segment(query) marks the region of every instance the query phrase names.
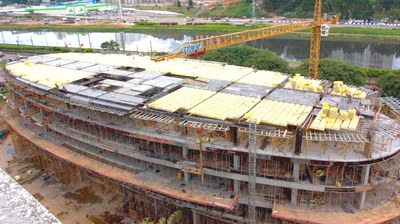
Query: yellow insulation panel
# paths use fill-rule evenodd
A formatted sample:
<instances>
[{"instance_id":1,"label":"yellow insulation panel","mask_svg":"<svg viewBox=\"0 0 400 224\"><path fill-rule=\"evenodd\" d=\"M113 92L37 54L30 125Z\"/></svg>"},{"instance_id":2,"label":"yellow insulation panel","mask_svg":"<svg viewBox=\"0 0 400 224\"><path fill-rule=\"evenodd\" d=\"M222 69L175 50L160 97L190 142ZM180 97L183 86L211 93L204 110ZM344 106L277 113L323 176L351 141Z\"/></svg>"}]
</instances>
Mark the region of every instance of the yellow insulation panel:
<instances>
[{"instance_id":1,"label":"yellow insulation panel","mask_svg":"<svg viewBox=\"0 0 400 224\"><path fill-rule=\"evenodd\" d=\"M323 88L321 80L316 80L308 79L303 76L300 76L300 74L296 74L296 75L290 78L289 77L289 81L284 87L284 88L289 89L299 90L312 92L321 93L323 92Z\"/></svg>"},{"instance_id":2,"label":"yellow insulation panel","mask_svg":"<svg viewBox=\"0 0 400 224\"><path fill-rule=\"evenodd\" d=\"M357 128L359 121L359 117L355 116L351 118L344 116L329 117L321 110L317 117L313 121L310 126L310 130L311 129L322 131L325 131L325 129L338 131L341 130L348 130L355 131ZM341 111L342 115L344 111Z\"/></svg>"},{"instance_id":3,"label":"yellow insulation panel","mask_svg":"<svg viewBox=\"0 0 400 224\"><path fill-rule=\"evenodd\" d=\"M189 60L185 61L181 60L174 64L174 66L169 67L171 74L173 74L183 76L196 78L197 77L202 77L207 76L207 72L208 73L212 70L214 70L221 67L222 66L221 64L211 63L207 63Z\"/></svg>"},{"instance_id":4,"label":"yellow insulation panel","mask_svg":"<svg viewBox=\"0 0 400 224\"><path fill-rule=\"evenodd\" d=\"M131 58L132 61L129 66L132 67L142 68L150 71L161 72L168 72L170 68L174 66L177 62L176 60L167 60L159 62L152 61L150 58L151 57L143 56L136 56Z\"/></svg>"},{"instance_id":5,"label":"yellow insulation panel","mask_svg":"<svg viewBox=\"0 0 400 224\"><path fill-rule=\"evenodd\" d=\"M11 71L12 74L23 79L31 82L36 83L52 88L56 87L56 85L61 86L68 83L84 78L92 77L96 73L90 72L63 68L40 64L35 64L27 62L14 63L16 64L7 65L7 69Z\"/></svg>"},{"instance_id":6,"label":"yellow insulation panel","mask_svg":"<svg viewBox=\"0 0 400 224\"><path fill-rule=\"evenodd\" d=\"M262 123L275 125L280 126L294 125L297 126L301 125L306 119L313 107L308 106L290 103L274 101L270 100L263 100L258 104L250 111L246 114L245 118L251 118L255 119L257 123Z\"/></svg>"},{"instance_id":7,"label":"yellow insulation panel","mask_svg":"<svg viewBox=\"0 0 400 224\"><path fill-rule=\"evenodd\" d=\"M367 93L359 89L354 87L350 87L345 85L343 85L339 88L336 86L335 85L331 93L332 95L345 96L349 96L349 95L354 98L361 99L365 99L367 95Z\"/></svg>"},{"instance_id":8,"label":"yellow insulation panel","mask_svg":"<svg viewBox=\"0 0 400 224\"><path fill-rule=\"evenodd\" d=\"M237 66L227 65L226 66L222 66L212 70L208 71L207 73L199 74L198 77L206 78L211 79L223 80L232 82L236 82L237 81L246 75L253 71L253 69L251 68Z\"/></svg>"},{"instance_id":9,"label":"yellow insulation panel","mask_svg":"<svg viewBox=\"0 0 400 224\"><path fill-rule=\"evenodd\" d=\"M256 72L252 72L249 74L240 79L238 82L241 83L256 85L260 85L270 87L275 87L285 81L285 80L289 77L278 72L268 71L258 71Z\"/></svg>"},{"instance_id":10,"label":"yellow insulation panel","mask_svg":"<svg viewBox=\"0 0 400 224\"><path fill-rule=\"evenodd\" d=\"M63 59L84 62L92 63L97 64L114 66L118 67L121 66L125 66L141 68L152 71L162 71L172 66L176 63L176 60L168 60L160 62L155 62L151 60L149 56L129 56L121 54L109 54L87 53L60 53L56 54L45 55L46 57L50 57Z\"/></svg>"},{"instance_id":11,"label":"yellow insulation panel","mask_svg":"<svg viewBox=\"0 0 400 224\"><path fill-rule=\"evenodd\" d=\"M215 94L217 92L211 91L198 89L185 87L183 87L149 104L149 108L150 107L154 109L166 111L171 112L175 112L180 109L188 110Z\"/></svg>"},{"instance_id":12,"label":"yellow insulation panel","mask_svg":"<svg viewBox=\"0 0 400 224\"><path fill-rule=\"evenodd\" d=\"M222 120L230 119L233 120L239 119L241 117L248 111L257 103L260 101L258 98L249 97L236 95L232 94L222 93L217 93L217 94L208 99L190 110L189 111L190 114L211 118Z\"/></svg>"}]
</instances>

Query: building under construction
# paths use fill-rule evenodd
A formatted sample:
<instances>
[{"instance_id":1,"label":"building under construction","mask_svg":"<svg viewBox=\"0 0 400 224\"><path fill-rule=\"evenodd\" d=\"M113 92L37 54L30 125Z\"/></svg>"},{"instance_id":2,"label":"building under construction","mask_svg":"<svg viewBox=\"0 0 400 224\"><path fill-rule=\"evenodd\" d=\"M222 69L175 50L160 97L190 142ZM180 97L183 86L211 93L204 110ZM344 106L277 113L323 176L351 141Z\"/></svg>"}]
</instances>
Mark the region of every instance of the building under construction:
<instances>
[{"instance_id":1,"label":"building under construction","mask_svg":"<svg viewBox=\"0 0 400 224\"><path fill-rule=\"evenodd\" d=\"M6 65L4 78L10 95L2 114L11 129L13 142L20 157L28 158L66 184L89 182L94 191L112 191L117 206L132 219L149 223L372 223L382 223L400 216L400 196L398 183L400 166L400 123L398 117L400 103L395 100L377 98L376 92L326 80L313 80L297 75L292 77L279 73L217 63L185 59L176 59L154 62L147 57L139 56L66 53L31 57L22 61L13 62Z\"/></svg>"}]
</instances>

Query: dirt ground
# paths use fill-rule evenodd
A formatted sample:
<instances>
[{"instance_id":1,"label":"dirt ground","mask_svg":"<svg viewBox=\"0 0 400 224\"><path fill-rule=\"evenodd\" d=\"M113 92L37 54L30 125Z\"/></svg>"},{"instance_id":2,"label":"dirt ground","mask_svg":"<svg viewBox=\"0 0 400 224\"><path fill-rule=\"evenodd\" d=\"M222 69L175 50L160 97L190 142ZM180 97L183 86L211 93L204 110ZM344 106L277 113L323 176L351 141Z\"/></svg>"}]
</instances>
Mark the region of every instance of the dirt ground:
<instances>
[{"instance_id":1,"label":"dirt ground","mask_svg":"<svg viewBox=\"0 0 400 224\"><path fill-rule=\"evenodd\" d=\"M15 150L10 137L8 137L0 145L0 167L8 173L12 177L18 175L23 178L18 182L39 201L43 205L63 223L72 223L76 224L91 223L105 223L103 215L106 211L114 215L116 206L109 204L111 195L90 191L91 187L84 183L78 185L68 186L63 184L43 170L40 170L31 163L28 163L14 157Z\"/></svg>"}]
</instances>

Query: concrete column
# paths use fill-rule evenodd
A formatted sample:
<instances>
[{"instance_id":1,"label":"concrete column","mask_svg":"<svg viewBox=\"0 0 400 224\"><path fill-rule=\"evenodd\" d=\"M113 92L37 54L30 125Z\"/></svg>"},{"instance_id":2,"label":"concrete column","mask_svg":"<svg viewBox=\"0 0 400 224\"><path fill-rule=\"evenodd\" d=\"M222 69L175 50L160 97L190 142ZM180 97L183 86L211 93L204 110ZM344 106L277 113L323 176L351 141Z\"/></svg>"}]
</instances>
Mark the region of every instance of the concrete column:
<instances>
[{"instance_id":1,"label":"concrete column","mask_svg":"<svg viewBox=\"0 0 400 224\"><path fill-rule=\"evenodd\" d=\"M182 149L182 157L183 159L187 159L188 157L188 150L187 146L183 146Z\"/></svg>"},{"instance_id":2,"label":"concrete column","mask_svg":"<svg viewBox=\"0 0 400 224\"><path fill-rule=\"evenodd\" d=\"M368 166L364 166L362 172L362 181L363 185L369 184L368 183L369 177L371 165L366 165ZM365 191L363 191L361 196L360 205L360 209L363 209L364 207L366 195L367 192Z\"/></svg>"},{"instance_id":3,"label":"concrete column","mask_svg":"<svg viewBox=\"0 0 400 224\"><path fill-rule=\"evenodd\" d=\"M294 161L293 164L293 175L294 181L298 182L299 180L299 176L300 164L296 161Z\"/></svg>"},{"instance_id":4,"label":"concrete column","mask_svg":"<svg viewBox=\"0 0 400 224\"><path fill-rule=\"evenodd\" d=\"M235 170L239 170L240 168L240 156L234 155L233 158L233 167ZM234 180L234 192L237 193L240 191L240 181L238 180Z\"/></svg>"},{"instance_id":5,"label":"concrete column","mask_svg":"<svg viewBox=\"0 0 400 224\"><path fill-rule=\"evenodd\" d=\"M182 158L185 160L189 159L188 158L188 150L187 146L182 146ZM182 172L184 173L184 179L185 183L189 183L189 176L190 174L186 171Z\"/></svg>"},{"instance_id":6,"label":"concrete column","mask_svg":"<svg viewBox=\"0 0 400 224\"><path fill-rule=\"evenodd\" d=\"M195 210L192 210L193 217L193 221L192 224L199 224L197 213Z\"/></svg>"},{"instance_id":7,"label":"concrete column","mask_svg":"<svg viewBox=\"0 0 400 224\"><path fill-rule=\"evenodd\" d=\"M160 205L158 204L160 204L158 200L155 198L154 199L154 205L155 213L157 216L160 212Z\"/></svg>"},{"instance_id":8,"label":"concrete column","mask_svg":"<svg viewBox=\"0 0 400 224\"><path fill-rule=\"evenodd\" d=\"M299 177L300 163L299 165L298 161L293 161L293 177L295 182L297 182L299 181ZM298 189L291 188L291 203L294 205L298 204L297 203Z\"/></svg>"},{"instance_id":9,"label":"concrete column","mask_svg":"<svg viewBox=\"0 0 400 224\"><path fill-rule=\"evenodd\" d=\"M291 202L293 205L297 205L298 190L299 189L293 189L292 187L291 192Z\"/></svg>"},{"instance_id":10,"label":"concrete column","mask_svg":"<svg viewBox=\"0 0 400 224\"><path fill-rule=\"evenodd\" d=\"M185 183L189 183L189 175L191 174L186 171L182 172L184 173L184 179Z\"/></svg>"},{"instance_id":11,"label":"concrete column","mask_svg":"<svg viewBox=\"0 0 400 224\"><path fill-rule=\"evenodd\" d=\"M85 181L85 179L84 174L82 169L78 167L79 172L77 173L79 173L79 177L81 182Z\"/></svg>"}]
</instances>

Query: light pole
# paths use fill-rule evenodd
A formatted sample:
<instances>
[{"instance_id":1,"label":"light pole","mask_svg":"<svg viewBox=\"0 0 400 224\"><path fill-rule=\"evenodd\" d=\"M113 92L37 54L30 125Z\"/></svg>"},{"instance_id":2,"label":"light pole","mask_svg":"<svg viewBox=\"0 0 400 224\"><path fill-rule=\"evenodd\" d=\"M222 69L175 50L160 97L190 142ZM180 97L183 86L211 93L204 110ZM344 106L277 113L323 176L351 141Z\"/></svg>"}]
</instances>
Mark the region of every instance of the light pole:
<instances>
[{"instance_id":1,"label":"light pole","mask_svg":"<svg viewBox=\"0 0 400 224\"><path fill-rule=\"evenodd\" d=\"M19 39L19 36L17 36L17 40L16 40L18 48L18 53L20 53Z\"/></svg>"},{"instance_id":2,"label":"light pole","mask_svg":"<svg viewBox=\"0 0 400 224\"><path fill-rule=\"evenodd\" d=\"M34 48L32 36L30 37L31 43L33 54L35 54L35 49Z\"/></svg>"}]
</instances>

